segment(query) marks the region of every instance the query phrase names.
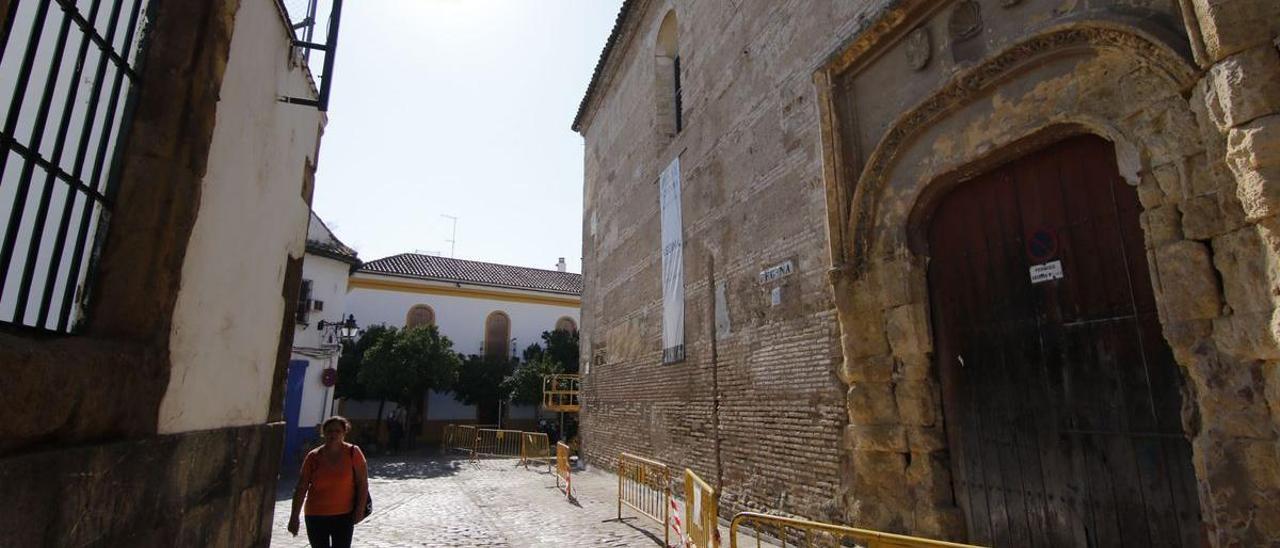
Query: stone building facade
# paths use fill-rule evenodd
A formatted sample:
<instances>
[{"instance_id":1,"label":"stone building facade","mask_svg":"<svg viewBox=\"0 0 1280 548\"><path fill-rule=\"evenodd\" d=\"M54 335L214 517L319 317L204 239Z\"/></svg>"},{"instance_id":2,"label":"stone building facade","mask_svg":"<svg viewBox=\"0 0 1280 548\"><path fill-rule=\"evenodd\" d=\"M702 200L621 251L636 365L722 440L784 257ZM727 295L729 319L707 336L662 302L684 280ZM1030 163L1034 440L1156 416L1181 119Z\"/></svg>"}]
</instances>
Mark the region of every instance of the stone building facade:
<instances>
[{"instance_id":1,"label":"stone building facade","mask_svg":"<svg viewBox=\"0 0 1280 548\"><path fill-rule=\"evenodd\" d=\"M880 529L1002 545L1262 545L1280 538L1280 208L1280 4L1266 0L1123 0L1079 2L1003 0L832 2L713 2L626 0L573 126L585 137L583 345L586 368L583 448L589 460L606 465L626 450L694 469L722 490L724 513L755 507ZM674 164L678 170L683 264L684 361L664 360L662 173ZM1045 383L1020 385L1016 367L989 379L1004 391L966 393L987 365L974 356L1041 365ZM1066 321L1105 289L1121 285L1125 314ZM990 311L1039 331L965 334ZM962 304L988 264L999 276L981 287L983 302ZM1045 178L1062 181L1057 195L1017 195ZM1014 228L1001 248L989 241L1004 215ZM1038 229L1031 219L1062 209L1070 219ZM1072 202L1096 181L1102 201L1081 207ZM1113 346L1111 331L1077 331L1114 320L1125 325ZM1077 375L1101 381L1094 395L1069 385ZM967 260L974 277L941 270ZM1051 431L1032 443L1009 433ZM1032 308L1008 313L1001 306L1016 300ZM1118 419L1113 428L1088 426L1093 419ZM1052 337L1080 343L1063 351Z\"/></svg>"},{"instance_id":2,"label":"stone building facade","mask_svg":"<svg viewBox=\"0 0 1280 548\"><path fill-rule=\"evenodd\" d=\"M285 370L290 353L316 162L325 115L314 107L283 102L282 97L314 101L320 97L281 3L271 0L126 0L86 3L0 1L6 71L30 42L40 53L26 57L47 99L27 101L23 120L49 118L49 140L35 150L54 166L71 166L71 153L47 152L54 141L61 152L67 128L117 106L121 122L95 134L94 146L116 155L84 185L106 194L106 213L92 217L99 231L86 242L87 277L59 278L76 313L70 325L28 321L36 315L6 314L0 322L0 417L0 489L9 508L0 518L0 546L268 546L283 437L282 407ZM15 201L7 193L0 211L10 228L64 217L48 200ZM81 94L44 89L45 74L59 75L60 66L82 87ZM2 187L14 189L17 160L7 134L4 151L9 161ZM36 181L61 185L83 174L78 166ZM0 308L11 310L17 294L12 283L0 292ZM114 43L130 44L127 34L141 45L115 53L103 50ZM7 94L16 80L3 78Z\"/></svg>"}]
</instances>

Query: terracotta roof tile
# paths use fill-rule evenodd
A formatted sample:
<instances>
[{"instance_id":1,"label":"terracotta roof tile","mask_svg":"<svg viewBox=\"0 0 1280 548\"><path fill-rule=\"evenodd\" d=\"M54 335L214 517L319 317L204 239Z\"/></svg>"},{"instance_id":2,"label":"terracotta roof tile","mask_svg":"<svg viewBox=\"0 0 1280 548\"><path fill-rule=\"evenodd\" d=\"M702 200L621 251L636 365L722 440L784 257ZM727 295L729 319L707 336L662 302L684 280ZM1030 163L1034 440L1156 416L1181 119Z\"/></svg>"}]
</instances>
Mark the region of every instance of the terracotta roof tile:
<instances>
[{"instance_id":1,"label":"terracotta roof tile","mask_svg":"<svg viewBox=\"0 0 1280 548\"><path fill-rule=\"evenodd\" d=\"M405 253L367 262L357 272L364 272L436 280L468 283L578 295L582 292L582 274L531 268L410 253Z\"/></svg>"}]
</instances>

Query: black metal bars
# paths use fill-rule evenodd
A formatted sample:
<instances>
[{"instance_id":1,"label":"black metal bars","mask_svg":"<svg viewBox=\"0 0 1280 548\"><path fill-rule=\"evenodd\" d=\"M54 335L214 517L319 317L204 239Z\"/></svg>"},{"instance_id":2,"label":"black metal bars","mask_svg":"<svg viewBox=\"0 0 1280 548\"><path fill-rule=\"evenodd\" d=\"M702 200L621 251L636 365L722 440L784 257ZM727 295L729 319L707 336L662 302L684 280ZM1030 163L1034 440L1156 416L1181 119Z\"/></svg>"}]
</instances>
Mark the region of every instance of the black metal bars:
<instances>
[{"instance_id":1,"label":"black metal bars","mask_svg":"<svg viewBox=\"0 0 1280 548\"><path fill-rule=\"evenodd\" d=\"M317 99L290 97L281 97L282 101L287 103L314 107L323 112L328 110L328 106L337 47L343 0L332 0L330 16L327 28L326 40L324 44L312 42L317 4L316 0L308 0L305 16L293 26L294 32L302 31L301 38L294 38L292 46L304 49L304 59L309 63L311 50L324 53L322 74L320 76L320 87Z\"/></svg>"},{"instance_id":2,"label":"black metal bars","mask_svg":"<svg viewBox=\"0 0 1280 548\"><path fill-rule=\"evenodd\" d=\"M66 333L74 331L85 297L94 257L110 215L119 169L121 139L129 125L134 90L139 78L138 62L144 41L143 23L149 0L17 0L8 15L0 51L0 97L9 97L0 132L0 280L0 325Z\"/></svg>"}]
</instances>

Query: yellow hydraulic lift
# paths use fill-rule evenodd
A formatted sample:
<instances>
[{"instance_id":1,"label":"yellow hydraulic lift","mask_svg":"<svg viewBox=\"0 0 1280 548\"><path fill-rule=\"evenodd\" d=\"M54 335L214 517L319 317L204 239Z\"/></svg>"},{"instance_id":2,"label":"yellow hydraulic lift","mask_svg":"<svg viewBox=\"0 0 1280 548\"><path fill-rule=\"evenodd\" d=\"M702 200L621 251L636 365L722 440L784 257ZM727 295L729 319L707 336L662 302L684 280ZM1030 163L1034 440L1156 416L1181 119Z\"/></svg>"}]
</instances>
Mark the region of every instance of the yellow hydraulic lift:
<instances>
[{"instance_id":1,"label":"yellow hydraulic lift","mask_svg":"<svg viewBox=\"0 0 1280 548\"><path fill-rule=\"evenodd\" d=\"M559 413L559 434L564 437L564 413L578 413L581 409L580 397L581 383L581 375L575 374L556 374L544 376L542 408L547 411Z\"/></svg>"}]
</instances>

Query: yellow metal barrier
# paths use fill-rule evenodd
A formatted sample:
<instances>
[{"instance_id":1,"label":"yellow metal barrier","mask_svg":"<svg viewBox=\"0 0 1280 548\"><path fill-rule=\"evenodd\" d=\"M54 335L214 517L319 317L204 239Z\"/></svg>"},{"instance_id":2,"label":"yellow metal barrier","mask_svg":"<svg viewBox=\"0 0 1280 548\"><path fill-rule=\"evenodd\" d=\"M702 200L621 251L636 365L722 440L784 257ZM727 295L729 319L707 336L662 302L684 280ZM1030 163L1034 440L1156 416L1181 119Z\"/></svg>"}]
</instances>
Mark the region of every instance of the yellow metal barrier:
<instances>
[{"instance_id":1,"label":"yellow metal barrier","mask_svg":"<svg viewBox=\"0 0 1280 548\"><path fill-rule=\"evenodd\" d=\"M685 524L688 531L687 535L691 546L698 548L718 548L719 544L718 523L718 493L689 469L685 469Z\"/></svg>"},{"instance_id":2,"label":"yellow metal barrier","mask_svg":"<svg viewBox=\"0 0 1280 548\"><path fill-rule=\"evenodd\" d=\"M581 408L579 397L581 382L581 376L576 374L556 374L544 376L543 399L543 408L547 411L577 413Z\"/></svg>"},{"instance_id":3,"label":"yellow metal barrier","mask_svg":"<svg viewBox=\"0 0 1280 548\"><path fill-rule=\"evenodd\" d=\"M975 546L867 530L805 520L750 512L736 514L729 528L730 548L739 548L738 537L740 528L747 527L754 531L757 548L761 545L762 530L776 531L776 537L785 548L788 539L803 539L805 547L822 546L845 546L851 542L866 548L977 548Z\"/></svg>"},{"instance_id":4,"label":"yellow metal barrier","mask_svg":"<svg viewBox=\"0 0 1280 548\"><path fill-rule=\"evenodd\" d=\"M477 429L474 447L472 454L473 459L481 456L518 458L521 454L521 444L522 432L517 430Z\"/></svg>"},{"instance_id":5,"label":"yellow metal barrier","mask_svg":"<svg viewBox=\"0 0 1280 548\"><path fill-rule=\"evenodd\" d=\"M476 440L477 427L470 425L460 425L450 424L445 426L443 444L443 448L447 450L453 450L470 453L474 452Z\"/></svg>"},{"instance_id":6,"label":"yellow metal barrier","mask_svg":"<svg viewBox=\"0 0 1280 548\"><path fill-rule=\"evenodd\" d=\"M520 450L521 463L527 469L530 462L536 462L541 461L546 462L549 468L553 459L548 436L543 433L537 433L523 432L521 435L521 452Z\"/></svg>"},{"instance_id":7,"label":"yellow metal barrier","mask_svg":"<svg viewBox=\"0 0 1280 548\"><path fill-rule=\"evenodd\" d=\"M618 519L621 520L623 505L630 507L639 513L663 525L664 533L664 547L669 546L671 481L671 474L667 466L661 463L626 453L621 453L618 463L617 473L619 485L618 490Z\"/></svg>"},{"instance_id":8,"label":"yellow metal barrier","mask_svg":"<svg viewBox=\"0 0 1280 548\"><path fill-rule=\"evenodd\" d=\"M570 464L569 455L570 457L570 447L562 442L558 442L556 448L556 466L557 488L560 488L560 480L563 479L565 483L564 490L567 498L573 499L571 487Z\"/></svg>"}]
</instances>

